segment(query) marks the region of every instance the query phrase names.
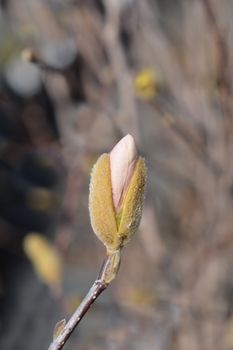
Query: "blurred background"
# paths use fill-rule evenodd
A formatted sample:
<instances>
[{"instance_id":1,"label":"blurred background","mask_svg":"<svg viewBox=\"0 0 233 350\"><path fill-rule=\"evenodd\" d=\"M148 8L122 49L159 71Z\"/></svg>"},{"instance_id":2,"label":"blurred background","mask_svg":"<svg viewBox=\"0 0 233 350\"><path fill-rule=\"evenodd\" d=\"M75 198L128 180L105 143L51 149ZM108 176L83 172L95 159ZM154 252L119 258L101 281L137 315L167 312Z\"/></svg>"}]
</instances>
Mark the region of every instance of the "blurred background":
<instances>
[{"instance_id":1,"label":"blurred background","mask_svg":"<svg viewBox=\"0 0 233 350\"><path fill-rule=\"evenodd\" d=\"M73 334L65 349L92 350L229 350L233 349L233 117L232 93L233 73L233 2L229 0L28 0L0 0L0 348L6 350L39 350L48 348L56 322L71 315L95 279L105 254L104 248L92 232L88 211L88 196L89 176L92 166L99 155L110 150L121 137L130 132L134 136L140 153L146 158L149 173L145 206L139 232L125 249L118 277L98 300Z\"/></svg>"}]
</instances>

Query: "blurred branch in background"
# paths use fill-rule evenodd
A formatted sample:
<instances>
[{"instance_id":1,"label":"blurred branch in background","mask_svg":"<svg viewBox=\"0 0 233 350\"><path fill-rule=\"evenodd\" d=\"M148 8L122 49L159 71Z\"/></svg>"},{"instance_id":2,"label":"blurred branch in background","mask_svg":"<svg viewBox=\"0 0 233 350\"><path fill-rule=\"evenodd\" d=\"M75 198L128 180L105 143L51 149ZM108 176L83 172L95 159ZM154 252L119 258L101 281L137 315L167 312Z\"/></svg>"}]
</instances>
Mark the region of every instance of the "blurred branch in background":
<instances>
[{"instance_id":1,"label":"blurred branch in background","mask_svg":"<svg viewBox=\"0 0 233 350\"><path fill-rule=\"evenodd\" d=\"M98 154L107 151L124 133L132 133L148 161L149 179L144 218L138 236L125 253L118 279L80 327L69 346L74 349L109 349L113 348L150 349L230 350L233 346L232 312L233 308L232 249L233 172L232 153L233 149L232 94L232 2L225 0L176 1L168 0L121 1L99 0L43 1L11 0L1 2L0 19L0 265L0 347L6 350L47 348L52 330L52 326L64 313L71 314L97 272L92 261L100 262L103 251L91 234L86 203L90 169ZM62 296L58 298L45 286L46 282L37 274L33 261L26 258L23 243L30 234L38 234L56 250L63 272L60 277ZM38 56L35 64L21 60L21 51L29 47Z\"/></svg>"},{"instance_id":2,"label":"blurred branch in background","mask_svg":"<svg viewBox=\"0 0 233 350\"><path fill-rule=\"evenodd\" d=\"M207 20L209 25L212 32L216 47L217 61L217 84L219 87L221 93L226 96L231 96L231 87L229 71L229 60L226 43L217 23L217 20L210 0L201 0L205 11Z\"/></svg>"}]
</instances>

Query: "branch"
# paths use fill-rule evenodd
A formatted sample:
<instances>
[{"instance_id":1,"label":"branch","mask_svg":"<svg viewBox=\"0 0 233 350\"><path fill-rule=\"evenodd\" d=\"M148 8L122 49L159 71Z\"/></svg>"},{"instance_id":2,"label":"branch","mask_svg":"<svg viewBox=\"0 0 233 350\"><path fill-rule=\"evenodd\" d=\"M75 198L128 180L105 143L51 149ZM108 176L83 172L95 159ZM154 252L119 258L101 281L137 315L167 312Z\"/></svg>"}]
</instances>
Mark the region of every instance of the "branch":
<instances>
[{"instance_id":1,"label":"branch","mask_svg":"<svg viewBox=\"0 0 233 350\"><path fill-rule=\"evenodd\" d=\"M210 0L201 0L203 6L205 10L206 16L208 23L213 35L215 43L217 54L217 81L220 93L222 93L223 97L231 95L231 86L229 78L230 78L229 69L229 59L226 44L223 36L217 23L217 20L211 4Z\"/></svg>"},{"instance_id":2,"label":"branch","mask_svg":"<svg viewBox=\"0 0 233 350\"><path fill-rule=\"evenodd\" d=\"M120 264L120 249L110 255L108 255L104 261L102 266L98 277L95 281L87 294L79 306L71 317L67 323L61 330L57 337L55 335L55 338L51 344L48 350L58 350L62 349L66 342L69 338L79 323L91 306L95 301L98 297L108 286L115 278L117 274Z\"/></svg>"},{"instance_id":3,"label":"branch","mask_svg":"<svg viewBox=\"0 0 233 350\"><path fill-rule=\"evenodd\" d=\"M123 47L120 41L119 36L121 25L121 11L120 6L117 2L113 4L111 1L105 0L104 2L106 14L106 19L103 31L103 41L107 52L114 76L117 89L117 96L119 107L117 118L117 123L124 134L130 130L139 141L139 132L137 122L137 109L136 107L133 89L133 83L132 78Z\"/></svg>"}]
</instances>

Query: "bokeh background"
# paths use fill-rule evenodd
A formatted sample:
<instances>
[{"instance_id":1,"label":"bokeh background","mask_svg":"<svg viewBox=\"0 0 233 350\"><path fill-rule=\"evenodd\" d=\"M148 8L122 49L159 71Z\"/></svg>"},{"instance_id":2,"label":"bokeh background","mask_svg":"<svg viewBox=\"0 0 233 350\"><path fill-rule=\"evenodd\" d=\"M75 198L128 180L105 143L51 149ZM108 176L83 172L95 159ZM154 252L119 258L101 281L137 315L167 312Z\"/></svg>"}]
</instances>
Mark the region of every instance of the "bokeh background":
<instances>
[{"instance_id":1,"label":"bokeh background","mask_svg":"<svg viewBox=\"0 0 233 350\"><path fill-rule=\"evenodd\" d=\"M76 308L96 277L105 253L104 248L92 232L88 211L88 197L89 175L93 164L101 152L108 152L121 137L129 132L134 136L140 152L146 159L148 170L148 184L144 210L139 232L125 249L118 277L97 301L68 342L65 349L94 350L229 350L233 349L233 114L232 96L233 70L233 1L227 0L0 0L0 348L6 350L39 350L48 348L56 322L69 316Z\"/></svg>"}]
</instances>

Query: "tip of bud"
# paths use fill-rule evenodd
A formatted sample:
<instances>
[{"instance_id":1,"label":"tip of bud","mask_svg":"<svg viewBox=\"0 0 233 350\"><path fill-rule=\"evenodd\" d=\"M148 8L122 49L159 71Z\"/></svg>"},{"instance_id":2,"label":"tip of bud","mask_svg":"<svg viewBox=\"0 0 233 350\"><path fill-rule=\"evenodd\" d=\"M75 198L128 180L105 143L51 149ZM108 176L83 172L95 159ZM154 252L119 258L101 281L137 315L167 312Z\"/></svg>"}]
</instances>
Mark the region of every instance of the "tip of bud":
<instances>
[{"instance_id":1,"label":"tip of bud","mask_svg":"<svg viewBox=\"0 0 233 350\"><path fill-rule=\"evenodd\" d=\"M110 162L111 174L112 188L113 200L114 206L117 212L119 211L125 194L127 190L128 186L133 174L138 159L138 155L135 143L133 137L129 134L128 134L120 140L112 150L110 153Z\"/></svg>"}]
</instances>

